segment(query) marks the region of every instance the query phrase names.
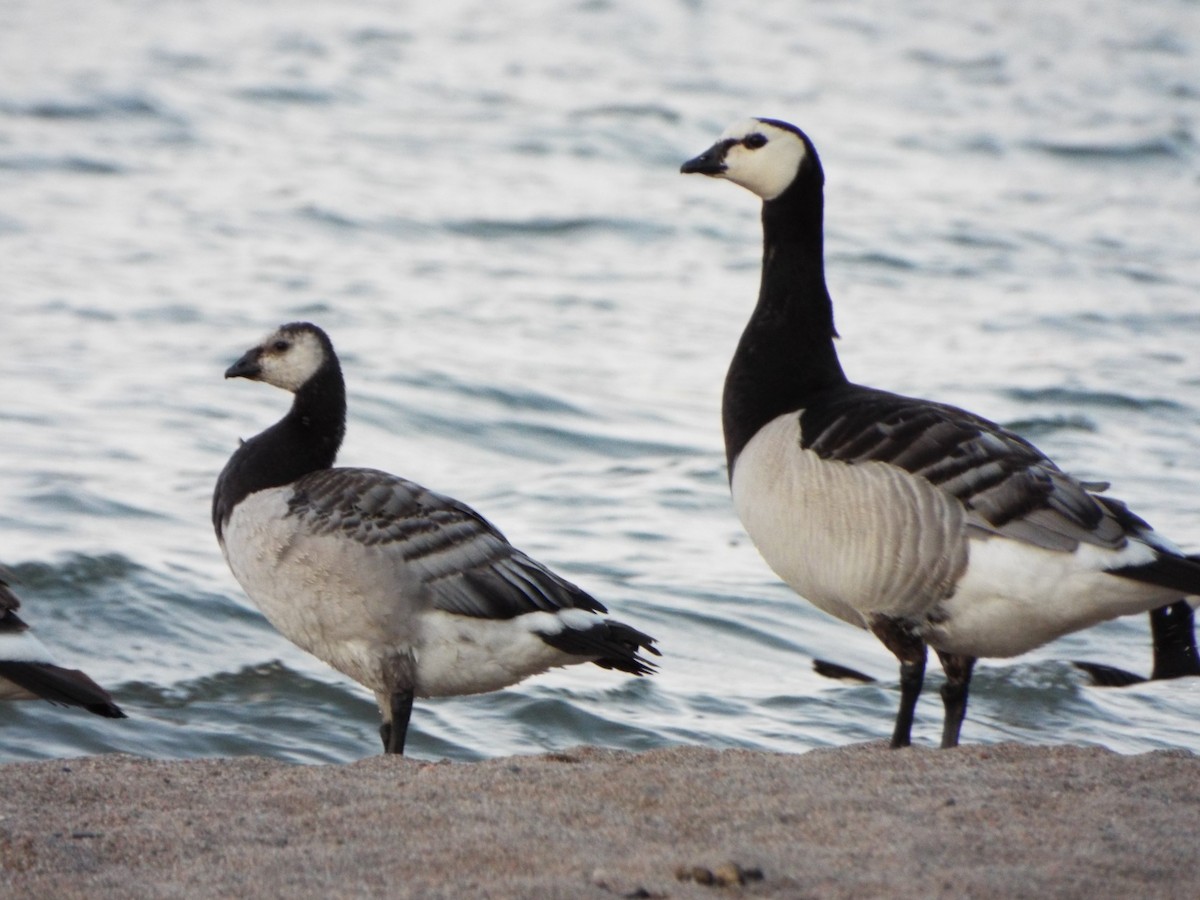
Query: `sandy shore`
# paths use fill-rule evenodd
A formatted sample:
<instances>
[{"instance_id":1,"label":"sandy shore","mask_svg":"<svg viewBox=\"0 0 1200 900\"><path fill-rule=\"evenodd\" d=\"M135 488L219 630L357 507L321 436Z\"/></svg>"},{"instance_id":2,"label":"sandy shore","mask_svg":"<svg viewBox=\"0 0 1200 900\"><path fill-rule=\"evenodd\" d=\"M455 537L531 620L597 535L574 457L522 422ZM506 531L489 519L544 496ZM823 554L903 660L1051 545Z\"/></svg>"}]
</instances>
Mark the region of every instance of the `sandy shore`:
<instances>
[{"instance_id":1,"label":"sandy shore","mask_svg":"<svg viewBox=\"0 0 1200 900\"><path fill-rule=\"evenodd\" d=\"M1099 749L1002 746L890 751L876 744L791 755L681 748L637 754L582 748L559 754L455 765L379 757L344 766L301 767L262 759L159 761L120 756L0 765L0 895L7 897L561 897L566 898L759 896L833 898L900 897L1200 897L1200 758L1180 751L1125 757Z\"/></svg>"}]
</instances>

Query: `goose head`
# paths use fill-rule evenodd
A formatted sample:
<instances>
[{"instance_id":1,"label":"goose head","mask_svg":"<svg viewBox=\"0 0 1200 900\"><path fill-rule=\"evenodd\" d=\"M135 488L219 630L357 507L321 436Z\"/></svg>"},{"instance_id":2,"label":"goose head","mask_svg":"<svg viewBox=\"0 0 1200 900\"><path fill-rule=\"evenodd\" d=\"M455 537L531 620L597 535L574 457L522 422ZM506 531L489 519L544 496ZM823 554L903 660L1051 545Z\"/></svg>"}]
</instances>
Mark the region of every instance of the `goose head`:
<instances>
[{"instance_id":1,"label":"goose head","mask_svg":"<svg viewBox=\"0 0 1200 900\"><path fill-rule=\"evenodd\" d=\"M309 323L289 323L281 326L270 333L258 344L245 352L225 373L226 378L238 377L266 383L294 393L298 391L335 358L331 343L327 335L318 327Z\"/></svg>"},{"instance_id":2,"label":"goose head","mask_svg":"<svg viewBox=\"0 0 1200 900\"><path fill-rule=\"evenodd\" d=\"M728 180L749 190L767 203L781 196L804 172L813 172L822 181L821 169L815 149L806 135L793 125L779 120L764 118L749 118L731 125L710 149L680 166L683 174L701 174Z\"/></svg>"}]
</instances>

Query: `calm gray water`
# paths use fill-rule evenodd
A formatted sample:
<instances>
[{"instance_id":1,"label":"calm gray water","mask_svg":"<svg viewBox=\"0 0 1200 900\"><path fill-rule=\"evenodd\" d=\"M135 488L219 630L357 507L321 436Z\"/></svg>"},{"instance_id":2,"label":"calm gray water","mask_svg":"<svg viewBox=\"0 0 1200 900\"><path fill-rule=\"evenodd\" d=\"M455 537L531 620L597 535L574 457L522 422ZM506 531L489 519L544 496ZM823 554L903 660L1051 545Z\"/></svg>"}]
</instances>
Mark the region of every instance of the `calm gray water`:
<instances>
[{"instance_id":1,"label":"calm gray water","mask_svg":"<svg viewBox=\"0 0 1200 900\"><path fill-rule=\"evenodd\" d=\"M5 0L0 12L0 555L17 572L28 618L45 642L110 688L132 717L116 723L34 702L0 706L0 760L123 751L162 757L257 754L304 762L346 761L378 752L377 713L367 693L281 639L248 604L223 564L207 519L212 483L234 445L280 417L289 398L262 385L222 381L223 368L275 324L304 317L328 329L343 358L352 397L344 464L384 467L473 504L523 547L662 640L662 674L637 681L585 666L559 671L496 694L419 703L409 741L412 755L469 759L594 743L633 750L678 743L793 751L887 737L897 700L893 659L869 636L821 616L776 581L744 536L728 502L718 421L719 384L757 289L760 242L755 198L730 185L677 175L678 165L747 113L791 119L812 135L827 167L827 247L845 367L855 380L960 404L1020 429L1076 474L1103 481L1184 548L1200 552L1200 265L1200 7L1192 0L949 3L833 2L317 2ZM1099 744L1124 752L1200 745L1200 679L1116 691L1089 688L1064 660L1084 658L1149 670L1148 630L1141 617L1109 624L978 671L964 741ZM811 657L831 658L881 676L880 685L846 686L813 675ZM917 741L935 742L942 712L932 689L918 709Z\"/></svg>"}]
</instances>

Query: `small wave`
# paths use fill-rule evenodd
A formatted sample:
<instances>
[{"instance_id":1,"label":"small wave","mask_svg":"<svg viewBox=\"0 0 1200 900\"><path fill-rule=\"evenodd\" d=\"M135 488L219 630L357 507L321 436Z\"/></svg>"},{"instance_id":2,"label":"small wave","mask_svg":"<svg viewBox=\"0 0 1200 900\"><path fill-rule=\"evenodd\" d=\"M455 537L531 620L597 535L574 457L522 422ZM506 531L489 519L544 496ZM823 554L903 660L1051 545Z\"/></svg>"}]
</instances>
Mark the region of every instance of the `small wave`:
<instances>
[{"instance_id":1,"label":"small wave","mask_svg":"<svg viewBox=\"0 0 1200 900\"><path fill-rule=\"evenodd\" d=\"M402 374L390 376L387 381L446 392L456 395L486 400L511 410L525 410L559 415L586 416L585 410L578 406L546 393L528 389L520 390L506 389L489 382L474 382L455 377L445 372L423 371L409 375Z\"/></svg>"},{"instance_id":2,"label":"small wave","mask_svg":"<svg viewBox=\"0 0 1200 900\"><path fill-rule=\"evenodd\" d=\"M1119 330L1138 335L1151 335L1174 330L1193 332L1200 329L1200 313L1176 309L1167 308L1145 311L1116 312L1091 310L1059 315L1043 315L1038 318L1039 326L1057 330L1073 336L1082 333L1106 333L1111 330ZM1028 327L1024 322L1006 327L994 324L988 326L992 331L1023 330ZM1157 358L1178 358L1172 355L1153 354Z\"/></svg>"},{"instance_id":3,"label":"small wave","mask_svg":"<svg viewBox=\"0 0 1200 900\"><path fill-rule=\"evenodd\" d=\"M1124 39L1114 42L1115 46L1125 49L1182 57L1186 57L1191 51L1192 47L1191 43L1185 36L1188 31L1179 32L1169 29L1155 30L1148 33L1141 33L1139 28L1134 34L1128 35Z\"/></svg>"},{"instance_id":4,"label":"small wave","mask_svg":"<svg viewBox=\"0 0 1200 900\"><path fill-rule=\"evenodd\" d=\"M112 161L74 155L61 157L34 155L0 157L0 169L27 173L60 171L89 175L115 175L124 174L128 171L126 167Z\"/></svg>"},{"instance_id":5,"label":"small wave","mask_svg":"<svg viewBox=\"0 0 1200 900\"><path fill-rule=\"evenodd\" d=\"M530 734L528 750L539 746L550 749L590 745L636 752L662 747L662 740L657 731L633 723L618 711L614 714L600 713L601 706L586 708L577 704L570 695L550 701L543 701L518 712L515 724L525 726Z\"/></svg>"},{"instance_id":6,"label":"small wave","mask_svg":"<svg viewBox=\"0 0 1200 900\"><path fill-rule=\"evenodd\" d=\"M955 145L961 152L971 154L981 154L993 157L1000 157L1004 155L1008 145L1000 136L990 133L982 132L961 136L955 141Z\"/></svg>"},{"instance_id":7,"label":"small wave","mask_svg":"<svg viewBox=\"0 0 1200 900\"><path fill-rule=\"evenodd\" d=\"M337 229L350 230L357 230L365 227L363 222L347 215L313 204L306 204L297 210L298 218Z\"/></svg>"},{"instance_id":8,"label":"small wave","mask_svg":"<svg viewBox=\"0 0 1200 900\"><path fill-rule=\"evenodd\" d=\"M117 322L117 316L112 311L81 303L73 302L60 298L54 298L36 307L39 312L72 317L85 321L106 322Z\"/></svg>"},{"instance_id":9,"label":"small wave","mask_svg":"<svg viewBox=\"0 0 1200 900\"><path fill-rule=\"evenodd\" d=\"M577 120L588 120L600 118L617 118L626 119L631 118L654 119L667 124L675 124L682 121L682 115L676 110L658 104L647 103L643 104L606 104L578 110L571 114L570 118Z\"/></svg>"},{"instance_id":10,"label":"small wave","mask_svg":"<svg viewBox=\"0 0 1200 900\"><path fill-rule=\"evenodd\" d=\"M686 622L695 629L694 634L720 635L730 648L735 641L743 641L747 647L755 648L756 652L768 650L799 658L805 654L805 648L781 634L777 623L771 623L756 615L756 611L743 609L725 613L701 611L696 606L675 608L672 615L677 622ZM716 594L710 594L714 608L725 598ZM704 600L703 593L693 590L690 596Z\"/></svg>"},{"instance_id":11,"label":"small wave","mask_svg":"<svg viewBox=\"0 0 1200 900\"><path fill-rule=\"evenodd\" d=\"M204 312L196 306L183 303L169 303L163 305L142 309L131 313L131 318L136 321L146 323L195 324L204 321Z\"/></svg>"},{"instance_id":12,"label":"small wave","mask_svg":"<svg viewBox=\"0 0 1200 900\"><path fill-rule=\"evenodd\" d=\"M1185 147L1189 142L1186 134L1176 133L1138 137L1102 139L1082 138L1076 140L1066 139L1053 140L1043 139L1028 141L1025 145L1030 149L1053 156L1076 160L1101 160L1128 161L1162 159L1166 158L1181 159L1185 157Z\"/></svg>"},{"instance_id":13,"label":"small wave","mask_svg":"<svg viewBox=\"0 0 1200 900\"><path fill-rule=\"evenodd\" d=\"M36 507L40 506L50 510L114 519L123 519L132 518L162 520L166 516L155 510L136 506L109 498L88 490L81 485L75 484L61 484L51 489L34 493L27 499Z\"/></svg>"},{"instance_id":14,"label":"small wave","mask_svg":"<svg viewBox=\"0 0 1200 900\"><path fill-rule=\"evenodd\" d=\"M32 591L50 592L64 588L74 593L83 588L93 589L100 584L128 579L142 571L142 567L121 554L112 553L95 556L71 553L58 563L27 562L8 566L21 586Z\"/></svg>"},{"instance_id":15,"label":"small wave","mask_svg":"<svg viewBox=\"0 0 1200 900\"><path fill-rule=\"evenodd\" d=\"M2 410L0 414L0 423L4 422L25 425L43 426L57 424L57 420L55 416L49 413L14 412L9 410Z\"/></svg>"},{"instance_id":16,"label":"small wave","mask_svg":"<svg viewBox=\"0 0 1200 900\"><path fill-rule=\"evenodd\" d=\"M547 445L574 449L581 453L613 459L664 456L675 458L695 455L698 451L694 448L678 444L630 437L617 437L584 430L555 427L539 423L512 421L503 421L487 428L488 441L495 440L498 447L508 446L515 455L524 455L534 448Z\"/></svg>"},{"instance_id":17,"label":"small wave","mask_svg":"<svg viewBox=\"0 0 1200 900\"><path fill-rule=\"evenodd\" d=\"M489 421L442 415L422 410L409 410L404 414L409 427L417 429L426 434L451 436L456 440L485 443L491 451L521 459L558 463L570 458L595 457L610 459L628 459L652 456L691 457L703 452L693 447L652 439L607 434L585 428L571 428L547 424L540 421L512 420Z\"/></svg>"},{"instance_id":18,"label":"small wave","mask_svg":"<svg viewBox=\"0 0 1200 900\"><path fill-rule=\"evenodd\" d=\"M1091 433L1097 431L1098 427L1092 419L1077 415L1034 417L1014 420L1007 423L1005 427L1025 438L1030 440L1061 431L1082 431Z\"/></svg>"},{"instance_id":19,"label":"small wave","mask_svg":"<svg viewBox=\"0 0 1200 900\"><path fill-rule=\"evenodd\" d=\"M1173 279L1164 275L1163 271L1138 266L1126 265L1115 266L1111 271L1137 284L1167 284L1172 283Z\"/></svg>"},{"instance_id":20,"label":"small wave","mask_svg":"<svg viewBox=\"0 0 1200 900\"><path fill-rule=\"evenodd\" d=\"M1186 407L1177 402L1161 398L1140 398L1118 393L1055 387L1053 388L1010 388L1005 390L1005 394L1011 398L1024 403L1045 403L1069 406L1088 406L1108 409L1184 411Z\"/></svg>"},{"instance_id":21,"label":"small wave","mask_svg":"<svg viewBox=\"0 0 1200 900\"><path fill-rule=\"evenodd\" d=\"M12 115L52 120L95 120L108 118L143 117L171 118L158 104L138 94L106 94L83 100L68 100L48 99L24 103L0 101L0 111Z\"/></svg>"},{"instance_id":22,"label":"small wave","mask_svg":"<svg viewBox=\"0 0 1200 900\"><path fill-rule=\"evenodd\" d=\"M954 245L972 249L1008 251L1015 251L1020 246L1015 242L995 234L984 234L971 225L964 223L956 223L953 231L944 235L943 239Z\"/></svg>"},{"instance_id":23,"label":"small wave","mask_svg":"<svg viewBox=\"0 0 1200 900\"><path fill-rule=\"evenodd\" d=\"M73 710L63 710L41 702L5 703L3 725L4 741L0 749L0 763L24 760L61 759L117 752L140 753L142 749L131 735L133 719L103 719Z\"/></svg>"},{"instance_id":24,"label":"small wave","mask_svg":"<svg viewBox=\"0 0 1200 900\"><path fill-rule=\"evenodd\" d=\"M363 703L340 685L318 680L292 669L278 659L267 662L242 667L234 671L224 671L166 685L147 682L131 682L121 686L121 695L129 701L166 708L183 708L199 702L224 701L238 705L265 699L283 703L291 699L357 711L369 702Z\"/></svg>"},{"instance_id":25,"label":"small wave","mask_svg":"<svg viewBox=\"0 0 1200 900\"><path fill-rule=\"evenodd\" d=\"M208 70L214 67L214 61L209 57L200 53L171 50L163 48L154 48L150 54L152 59L168 68L183 72Z\"/></svg>"},{"instance_id":26,"label":"small wave","mask_svg":"<svg viewBox=\"0 0 1200 900\"><path fill-rule=\"evenodd\" d=\"M585 745L599 745L611 748L636 751L661 746L663 742L656 725L647 727L641 714L662 704L655 686L651 679L629 679L612 686L570 686L532 685L520 690L500 691L468 702L472 707L463 720L481 722L492 719L503 723L502 729L509 734L510 745L498 750L517 754ZM453 756L461 756L469 748L478 748L480 743L475 735L465 735ZM497 755L489 747L487 755ZM640 715L628 714L635 709Z\"/></svg>"},{"instance_id":27,"label":"small wave","mask_svg":"<svg viewBox=\"0 0 1200 900\"><path fill-rule=\"evenodd\" d=\"M918 269L918 264L912 260L879 251L866 251L861 253L839 254L830 254L839 262L843 262L850 265L857 265L901 271L910 271Z\"/></svg>"},{"instance_id":28,"label":"small wave","mask_svg":"<svg viewBox=\"0 0 1200 900\"><path fill-rule=\"evenodd\" d=\"M140 731L135 752L149 756L177 757L181 754L191 757L214 756L268 755L298 764L344 762L377 752L378 713L368 696L351 685L314 679L275 661L166 685L141 680L111 686L125 708L137 716L129 721Z\"/></svg>"},{"instance_id":29,"label":"small wave","mask_svg":"<svg viewBox=\"0 0 1200 900\"><path fill-rule=\"evenodd\" d=\"M383 44L391 45L412 42L415 38L412 32L375 26L367 26L353 30L349 33L348 38L351 43L360 45Z\"/></svg>"},{"instance_id":30,"label":"small wave","mask_svg":"<svg viewBox=\"0 0 1200 900\"><path fill-rule=\"evenodd\" d=\"M334 103L338 98L334 92L314 87L297 85L256 85L236 90L234 95L244 100L259 103L305 105L328 105Z\"/></svg>"},{"instance_id":31,"label":"small wave","mask_svg":"<svg viewBox=\"0 0 1200 900\"><path fill-rule=\"evenodd\" d=\"M601 217L587 217L565 218L537 217L531 219L521 220L472 219L446 222L443 228L454 234L491 240L515 237L568 237L595 232L609 232L634 234L644 238L648 236L660 237L670 235L671 229L642 220Z\"/></svg>"},{"instance_id":32,"label":"small wave","mask_svg":"<svg viewBox=\"0 0 1200 900\"><path fill-rule=\"evenodd\" d=\"M997 53L985 53L977 55L956 55L924 49L911 51L909 57L916 62L934 68L957 72L968 81L973 83L996 84L1006 83L1010 80L1007 71L1007 61L1004 55Z\"/></svg>"},{"instance_id":33,"label":"small wave","mask_svg":"<svg viewBox=\"0 0 1200 900\"><path fill-rule=\"evenodd\" d=\"M1002 696L1011 692L1015 700L1029 704L1044 700L1049 707L1061 702L1070 702L1071 698L1081 696L1086 681L1070 662L1056 660L1040 660L1032 662L993 663L979 670L980 682L989 691Z\"/></svg>"},{"instance_id":34,"label":"small wave","mask_svg":"<svg viewBox=\"0 0 1200 900\"><path fill-rule=\"evenodd\" d=\"M302 222L324 228L336 233L371 232L404 238L423 237L429 232L429 226L418 220L397 216L387 216L376 218L364 218L346 212L321 205L310 203L297 207L292 214Z\"/></svg>"}]
</instances>

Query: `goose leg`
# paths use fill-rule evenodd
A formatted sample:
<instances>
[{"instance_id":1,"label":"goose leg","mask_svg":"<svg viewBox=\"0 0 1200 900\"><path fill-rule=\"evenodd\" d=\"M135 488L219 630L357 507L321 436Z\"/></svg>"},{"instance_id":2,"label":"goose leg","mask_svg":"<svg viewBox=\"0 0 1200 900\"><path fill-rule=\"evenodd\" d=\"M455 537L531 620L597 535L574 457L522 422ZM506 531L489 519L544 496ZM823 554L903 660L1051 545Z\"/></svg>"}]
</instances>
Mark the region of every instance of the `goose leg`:
<instances>
[{"instance_id":1,"label":"goose leg","mask_svg":"<svg viewBox=\"0 0 1200 900\"><path fill-rule=\"evenodd\" d=\"M900 677L901 699L891 742L893 748L909 746L911 742L911 731L917 701L922 690L926 660L926 644L910 624L900 619L879 615L873 617L870 623L870 630L900 661Z\"/></svg>"},{"instance_id":2,"label":"goose leg","mask_svg":"<svg viewBox=\"0 0 1200 900\"><path fill-rule=\"evenodd\" d=\"M1151 679L1167 679L1200 674L1200 656L1197 652L1194 631L1194 615L1191 605L1185 600L1181 600L1155 610L1149 613L1154 643L1154 661Z\"/></svg>"},{"instance_id":3,"label":"goose leg","mask_svg":"<svg viewBox=\"0 0 1200 900\"><path fill-rule=\"evenodd\" d=\"M949 748L958 746L960 733L966 710L970 681L976 661L975 657L936 651L946 675L946 681L940 690L944 706L944 723L941 748Z\"/></svg>"},{"instance_id":4,"label":"goose leg","mask_svg":"<svg viewBox=\"0 0 1200 900\"><path fill-rule=\"evenodd\" d=\"M390 721L385 721L380 727L380 733L385 753L393 754L403 754L404 747L413 703L413 689L394 691L389 695Z\"/></svg>"}]
</instances>

